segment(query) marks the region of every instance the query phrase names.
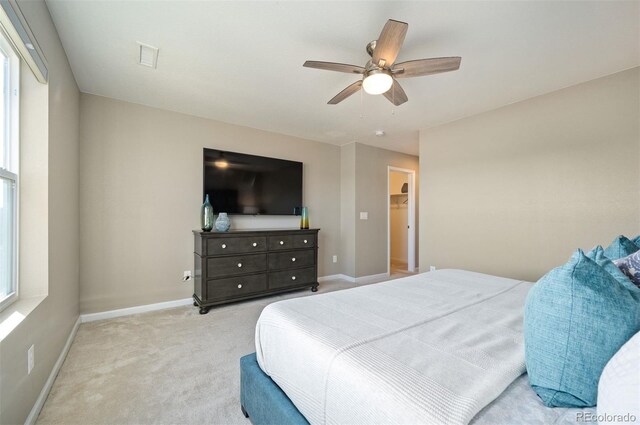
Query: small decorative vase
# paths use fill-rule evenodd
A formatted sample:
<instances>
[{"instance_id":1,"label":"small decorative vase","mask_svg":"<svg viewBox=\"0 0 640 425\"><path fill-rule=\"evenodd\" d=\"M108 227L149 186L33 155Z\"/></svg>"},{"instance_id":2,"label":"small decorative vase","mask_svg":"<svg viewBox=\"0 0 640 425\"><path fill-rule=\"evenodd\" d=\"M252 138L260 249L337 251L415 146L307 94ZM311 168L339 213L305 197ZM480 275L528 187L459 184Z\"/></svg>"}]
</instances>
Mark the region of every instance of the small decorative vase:
<instances>
[{"instance_id":1,"label":"small decorative vase","mask_svg":"<svg viewBox=\"0 0 640 425\"><path fill-rule=\"evenodd\" d=\"M215 229L221 232L225 232L229 230L230 226L230 220L228 217L227 213L223 212L219 213L218 217L215 222Z\"/></svg>"},{"instance_id":2,"label":"small decorative vase","mask_svg":"<svg viewBox=\"0 0 640 425\"><path fill-rule=\"evenodd\" d=\"M307 207L303 207L302 209L300 227L302 229L309 229L309 222L308 209Z\"/></svg>"},{"instance_id":3,"label":"small decorative vase","mask_svg":"<svg viewBox=\"0 0 640 425\"><path fill-rule=\"evenodd\" d=\"M214 218L212 205L210 204L208 194L207 194L205 198L205 202L203 204L201 208L201 226L202 230L207 232L212 230L214 222L213 217Z\"/></svg>"}]
</instances>

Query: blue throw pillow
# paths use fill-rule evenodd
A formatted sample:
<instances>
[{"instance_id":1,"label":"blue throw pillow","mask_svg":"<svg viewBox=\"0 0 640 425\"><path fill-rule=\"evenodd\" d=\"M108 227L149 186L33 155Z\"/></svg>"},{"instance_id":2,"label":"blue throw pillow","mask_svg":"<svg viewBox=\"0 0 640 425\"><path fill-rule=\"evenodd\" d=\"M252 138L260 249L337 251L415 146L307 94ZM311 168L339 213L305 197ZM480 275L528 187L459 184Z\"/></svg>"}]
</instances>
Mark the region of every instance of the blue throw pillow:
<instances>
[{"instance_id":1,"label":"blue throw pillow","mask_svg":"<svg viewBox=\"0 0 640 425\"><path fill-rule=\"evenodd\" d=\"M632 240L633 243L640 248L640 236L638 236L633 239Z\"/></svg>"},{"instance_id":2,"label":"blue throw pillow","mask_svg":"<svg viewBox=\"0 0 640 425\"><path fill-rule=\"evenodd\" d=\"M635 244L635 243L624 236L620 235L604 250L604 254L611 260L616 260L629 255L639 250L640 250L640 247Z\"/></svg>"},{"instance_id":3,"label":"blue throw pillow","mask_svg":"<svg viewBox=\"0 0 640 425\"><path fill-rule=\"evenodd\" d=\"M586 407L596 405L598 381L604 366L625 342L640 330L640 303L627 288L620 283L608 272L578 249L568 263L549 272L536 283L527 296L524 318L525 360L530 384L547 407Z\"/></svg>"},{"instance_id":4,"label":"blue throw pillow","mask_svg":"<svg viewBox=\"0 0 640 425\"><path fill-rule=\"evenodd\" d=\"M640 288L640 251L638 251L630 255L614 261L614 263L624 275L628 277L633 284Z\"/></svg>"},{"instance_id":5,"label":"blue throw pillow","mask_svg":"<svg viewBox=\"0 0 640 425\"><path fill-rule=\"evenodd\" d=\"M589 258L594 261L603 268L617 281L630 291L633 297L640 302L640 290L627 274L618 267L618 262L630 257L631 256L625 257L623 259L612 261L604 255L604 251L601 246L597 246L585 255ZM637 253L632 255L640 254L640 250Z\"/></svg>"}]
</instances>

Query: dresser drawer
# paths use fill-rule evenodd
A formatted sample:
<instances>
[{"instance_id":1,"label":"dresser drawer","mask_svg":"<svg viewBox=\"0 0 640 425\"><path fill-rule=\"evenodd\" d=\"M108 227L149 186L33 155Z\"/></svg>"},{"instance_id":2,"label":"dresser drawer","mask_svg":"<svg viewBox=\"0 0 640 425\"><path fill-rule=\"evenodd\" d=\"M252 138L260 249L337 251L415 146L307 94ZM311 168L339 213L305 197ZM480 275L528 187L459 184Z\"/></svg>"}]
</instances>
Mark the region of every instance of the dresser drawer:
<instances>
[{"instance_id":1,"label":"dresser drawer","mask_svg":"<svg viewBox=\"0 0 640 425\"><path fill-rule=\"evenodd\" d=\"M215 300L229 298L241 297L248 294L264 291L267 289L267 274L259 274L257 275L251 275L211 280L207 281L207 300Z\"/></svg>"},{"instance_id":2,"label":"dresser drawer","mask_svg":"<svg viewBox=\"0 0 640 425\"><path fill-rule=\"evenodd\" d=\"M269 272L269 289L283 288L297 286L316 282L316 271L315 267L308 267L310 268L286 270L285 271Z\"/></svg>"},{"instance_id":3,"label":"dresser drawer","mask_svg":"<svg viewBox=\"0 0 640 425\"><path fill-rule=\"evenodd\" d=\"M315 246L315 235L311 234L303 234L301 235L270 236L268 239L268 244L269 250L280 250L296 248L302 248L307 247L311 248Z\"/></svg>"},{"instance_id":4,"label":"dresser drawer","mask_svg":"<svg viewBox=\"0 0 640 425\"><path fill-rule=\"evenodd\" d=\"M312 248L316 246L316 235L312 234L304 234L300 235L292 235L292 243L294 248Z\"/></svg>"},{"instance_id":5,"label":"dresser drawer","mask_svg":"<svg viewBox=\"0 0 640 425\"><path fill-rule=\"evenodd\" d=\"M217 238L208 238L206 245L206 255L213 255L232 254L256 252L261 252L266 250L266 237L256 236L258 237L239 237Z\"/></svg>"},{"instance_id":6,"label":"dresser drawer","mask_svg":"<svg viewBox=\"0 0 640 425\"><path fill-rule=\"evenodd\" d=\"M308 250L300 250L284 252L270 253L268 258L269 270L296 268L306 267L315 265L315 251L312 249Z\"/></svg>"},{"instance_id":7,"label":"dresser drawer","mask_svg":"<svg viewBox=\"0 0 640 425\"><path fill-rule=\"evenodd\" d=\"M229 275L234 275L252 273L266 271L267 261L267 254L251 254L249 255L210 258L207 259L207 279L222 277Z\"/></svg>"}]
</instances>

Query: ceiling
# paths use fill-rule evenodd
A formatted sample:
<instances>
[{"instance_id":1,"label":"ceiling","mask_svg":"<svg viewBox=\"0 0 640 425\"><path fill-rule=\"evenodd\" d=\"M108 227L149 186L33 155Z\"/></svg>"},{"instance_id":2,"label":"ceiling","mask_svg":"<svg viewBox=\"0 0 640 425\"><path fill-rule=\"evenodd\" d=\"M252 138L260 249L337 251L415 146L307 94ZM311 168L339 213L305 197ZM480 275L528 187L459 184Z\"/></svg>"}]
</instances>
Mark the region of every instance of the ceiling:
<instances>
[{"instance_id":1,"label":"ceiling","mask_svg":"<svg viewBox=\"0 0 640 425\"><path fill-rule=\"evenodd\" d=\"M47 0L48 5L81 91L245 126L341 145L355 141L407 153L418 154L418 130L441 124L640 65L640 2L570 1L510 1L386 2L230 1L89 1ZM357 80L358 76L301 67L306 59L363 65L369 59L364 46L377 37L388 18L409 22L409 29L398 61L443 56L463 56L460 71L401 80L410 101L396 108L381 95L356 94L336 106L326 102L348 85ZM138 41L160 48L157 70L137 65ZM381 128L387 135L376 138L374 132Z\"/></svg>"}]
</instances>

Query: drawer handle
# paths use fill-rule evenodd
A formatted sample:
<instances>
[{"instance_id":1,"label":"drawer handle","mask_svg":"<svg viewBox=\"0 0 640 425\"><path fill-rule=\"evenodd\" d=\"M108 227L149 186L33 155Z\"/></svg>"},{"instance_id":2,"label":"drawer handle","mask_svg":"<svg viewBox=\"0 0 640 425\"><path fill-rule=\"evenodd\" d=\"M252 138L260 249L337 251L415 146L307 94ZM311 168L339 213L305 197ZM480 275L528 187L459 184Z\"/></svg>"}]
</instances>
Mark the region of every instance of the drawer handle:
<instances>
[{"instance_id":1,"label":"drawer handle","mask_svg":"<svg viewBox=\"0 0 640 425\"><path fill-rule=\"evenodd\" d=\"M294 257L290 260L293 262L297 261L296 260L296 258Z\"/></svg>"},{"instance_id":2,"label":"drawer handle","mask_svg":"<svg viewBox=\"0 0 640 425\"><path fill-rule=\"evenodd\" d=\"M304 242L306 245L308 241L307 240L306 238L304 241Z\"/></svg>"},{"instance_id":3,"label":"drawer handle","mask_svg":"<svg viewBox=\"0 0 640 425\"><path fill-rule=\"evenodd\" d=\"M238 263L237 265L240 269L242 267L242 263Z\"/></svg>"},{"instance_id":4,"label":"drawer handle","mask_svg":"<svg viewBox=\"0 0 640 425\"><path fill-rule=\"evenodd\" d=\"M243 285L242 284L238 284L237 287L239 289L241 289Z\"/></svg>"},{"instance_id":5,"label":"drawer handle","mask_svg":"<svg viewBox=\"0 0 640 425\"><path fill-rule=\"evenodd\" d=\"M226 244L222 244L221 247L224 249L226 249L227 245Z\"/></svg>"},{"instance_id":6,"label":"drawer handle","mask_svg":"<svg viewBox=\"0 0 640 425\"><path fill-rule=\"evenodd\" d=\"M255 241L252 245L253 247L257 247L258 245Z\"/></svg>"},{"instance_id":7,"label":"drawer handle","mask_svg":"<svg viewBox=\"0 0 640 425\"><path fill-rule=\"evenodd\" d=\"M296 276L292 276L291 280L292 278L292 280L296 280Z\"/></svg>"},{"instance_id":8,"label":"drawer handle","mask_svg":"<svg viewBox=\"0 0 640 425\"><path fill-rule=\"evenodd\" d=\"M281 240L279 243L280 245L284 245L284 241Z\"/></svg>"}]
</instances>

